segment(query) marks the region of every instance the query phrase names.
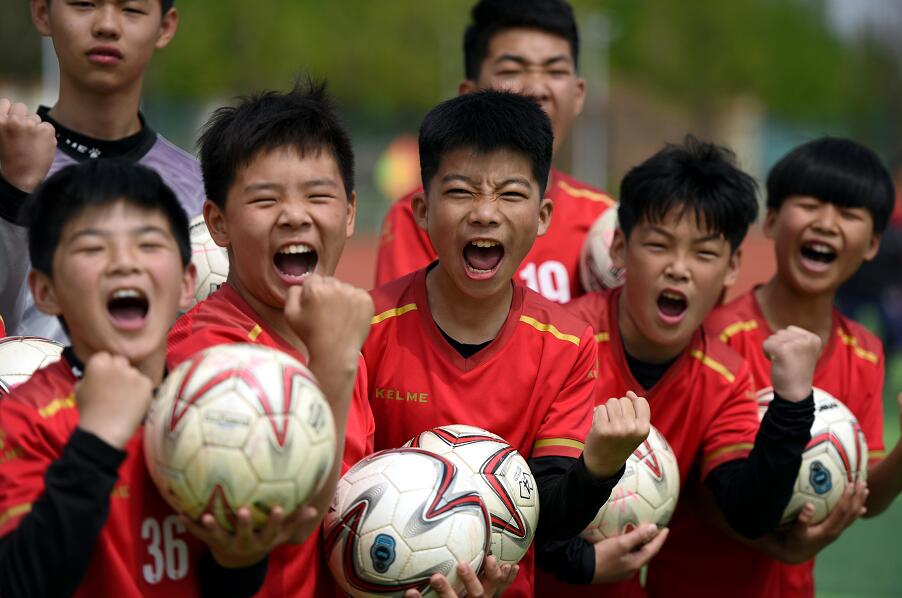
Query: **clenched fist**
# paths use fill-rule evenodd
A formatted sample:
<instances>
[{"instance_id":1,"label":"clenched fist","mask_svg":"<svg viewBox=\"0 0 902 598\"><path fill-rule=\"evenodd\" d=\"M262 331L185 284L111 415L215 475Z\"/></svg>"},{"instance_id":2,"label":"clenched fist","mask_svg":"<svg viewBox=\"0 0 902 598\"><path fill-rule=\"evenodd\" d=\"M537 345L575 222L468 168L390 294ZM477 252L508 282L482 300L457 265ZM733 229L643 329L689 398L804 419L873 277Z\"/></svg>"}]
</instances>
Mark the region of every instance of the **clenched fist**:
<instances>
[{"instance_id":1,"label":"clenched fist","mask_svg":"<svg viewBox=\"0 0 902 598\"><path fill-rule=\"evenodd\" d=\"M24 103L12 103L8 98L0 98L0 173L6 181L21 190L29 193L35 189L47 175L52 164L56 148L55 130L51 124L42 121L38 115L29 112Z\"/></svg>"},{"instance_id":2,"label":"clenched fist","mask_svg":"<svg viewBox=\"0 0 902 598\"><path fill-rule=\"evenodd\" d=\"M646 399L628 390L626 397L609 399L606 403L595 408L592 426L586 441L583 456L588 471L597 478L608 478L615 474L624 464L630 455L648 437L650 426L650 410Z\"/></svg>"},{"instance_id":3,"label":"clenched fist","mask_svg":"<svg viewBox=\"0 0 902 598\"><path fill-rule=\"evenodd\" d=\"M145 416L153 396L153 382L130 364L126 358L104 352L93 354L87 362L82 380L76 385L76 398L80 419L79 427L93 434L115 448L124 448Z\"/></svg>"},{"instance_id":4,"label":"clenched fist","mask_svg":"<svg viewBox=\"0 0 902 598\"><path fill-rule=\"evenodd\" d=\"M763 344L764 353L771 361L771 383L775 393L784 399L793 402L799 402L807 398L812 392L813 375L821 349L821 341L818 335L797 326L790 326L770 336Z\"/></svg>"}]
</instances>

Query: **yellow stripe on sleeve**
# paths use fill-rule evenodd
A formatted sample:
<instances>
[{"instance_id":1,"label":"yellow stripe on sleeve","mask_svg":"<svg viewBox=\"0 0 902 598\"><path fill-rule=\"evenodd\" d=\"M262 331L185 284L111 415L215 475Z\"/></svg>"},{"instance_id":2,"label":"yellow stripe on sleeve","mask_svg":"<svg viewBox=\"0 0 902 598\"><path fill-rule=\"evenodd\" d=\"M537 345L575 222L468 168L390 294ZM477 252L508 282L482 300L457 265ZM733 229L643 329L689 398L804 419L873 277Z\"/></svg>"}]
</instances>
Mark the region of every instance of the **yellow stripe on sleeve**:
<instances>
[{"instance_id":1,"label":"yellow stripe on sleeve","mask_svg":"<svg viewBox=\"0 0 902 598\"><path fill-rule=\"evenodd\" d=\"M53 416L60 411L76 407L75 395L73 393L64 398L54 400L38 410L38 414L45 419Z\"/></svg>"},{"instance_id":2,"label":"yellow stripe on sleeve","mask_svg":"<svg viewBox=\"0 0 902 598\"><path fill-rule=\"evenodd\" d=\"M726 343L730 338L741 332L748 332L757 329L758 325L756 320L745 321L737 322L726 327L722 332L719 337L721 341Z\"/></svg>"},{"instance_id":3,"label":"yellow stripe on sleeve","mask_svg":"<svg viewBox=\"0 0 902 598\"><path fill-rule=\"evenodd\" d=\"M0 514L0 529L9 521L14 518L30 512L32 505L31 503L26 503L12 506L6 511Z\"/></svg>"},{"instance_id":4,"label":"yellow stripe on sleeve","mask_svg":"<svg viewBox=\"0 0 902 598\"><path fill-rule=\"evenodd\" d=\"M523 315L518 319L522 322L531 326L541 332L548 332L557 339L569 342L579 346L580 344L580 339L578 336L562 333L552 324L543 323L529 316Z\"/></svg>"},{"instance_id":5,"label":"yellow stripe on sleeve","mask_svg":"<svg viewBox=\"0 0 902 598\"><path fill-rule=\"evenodd\" d=\"M570 439L564 438L547 438L536 441L533 446L533 450L550 446L562 446L577 449L581 451L584 449L584 443Z\"/></svg>"},{"instance_id":6,"label":"yellow stripe on sleeve","mask_svg":"<svg viewBox=\"0 0 902 598\"><path fill-rule=\"evenodd\" d=\"M716 450L712 453L704 457L703 461L703 465L706 465L716 459L728 453L747 450L751 450L755 445L752 443L738 443L736 444L728 445Z\"/></svg>"},{"instance_id":7,"label":"yellow stripe on sleeve","mask_svg":"<svg viewBox=\"0 0 902 598\"><path fill-rule=\"evenodd\" d=\"M385 320L405 314L411 311L417 310L417 306L414 302L403 306L387 310L374 316L371 321L371 325L377 324Z\"/></svg>"},{"instance_id":8,"label":"yellow stripe on sleeve","mask_svg":"<svg viewBox=\"0 0 902 598\"><path fill-rule=\"evenodd\" d=\"M886 450L874 450L869 452L868 457L869 460L880 459L884 459L886 456Z\"/></svg>"},{"instance_id":9,"label":"yellow stripe on sleeve","mask_svg":"<svg viewBox=\"0 0 902 598\"><path fill-rule=\"evenodd\" d=\"M595 333L594 339L595 337L596 342L609 342L610 338L610 336L608 332L601 332L596 334Z\"/></svg>"},{"instance_id":10,"label":"yellow stripe on sleeve","mask_svg":"<svg viewBox=\"0 0 902 598\"><path fill-rule=\"evenodd\" d=\"M255 326L249 331L247 335L248 339L252 342L256 342L256 340L263 331L259 324L255 324Z\"/></svg>"},{"instance_id":11,"label":"yellow stripe on sleeve","mask_svg":"<svg viewBox=\"0 0 902 598\"><path fill-rule=\"evenodd\" d=\"M840 338L845 345L851 347L855 355L871 363L876 364L879 362L878 357L875 353L866 350L859 345L858 341L854 336L848 335L839 330L837 331Z\"/></svg>"},{"instance_id":12,"label":"yellow stripe on sleeve","mask_svg":"<svg viewBox=\"0 0 902 598\"><path fill-rule=\"evenodd\" d=\"M588 189L579 189L574 187L563 181L558 181L558 186L571 196L581 198L588 199L592 201L604 203L610 206L614 205L616 202L612 197L606 194Z\"/></svg>"},{"instance_id":13,"label":"yellow stripe on sleeve","mask_svg":"<svg viewBox=\"0 0 902 598\"><path fill-rule=\"evenodd\" d=\"M728 382L733 383L735 380L735 375L727 369L727 367L708 356L698 349L693 349L690 353L691 356L702 362L702 364L722 375Z\"/></svg>"}]
</instances>

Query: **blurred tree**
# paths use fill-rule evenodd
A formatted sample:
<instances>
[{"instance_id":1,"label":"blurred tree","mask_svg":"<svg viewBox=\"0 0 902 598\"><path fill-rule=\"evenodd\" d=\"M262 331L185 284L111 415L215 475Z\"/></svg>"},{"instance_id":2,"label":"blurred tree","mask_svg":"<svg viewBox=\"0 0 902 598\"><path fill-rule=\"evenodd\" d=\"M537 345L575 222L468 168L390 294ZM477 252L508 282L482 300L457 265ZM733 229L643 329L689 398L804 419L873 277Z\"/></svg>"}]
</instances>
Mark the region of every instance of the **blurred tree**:
<instances>
[{"instance_id":1,"label":"blurred tree","mask_svg":"<svg viewBox=\"0 0 902 598\"><path fill-rule=\"evenodd\" d=\"M41 49L40 39L31 25L29 4L26 0L4 1L0 23L0 81L15 81L31 79L36 79L40 76L41 60Z\"/></svg>"}]
</instances>

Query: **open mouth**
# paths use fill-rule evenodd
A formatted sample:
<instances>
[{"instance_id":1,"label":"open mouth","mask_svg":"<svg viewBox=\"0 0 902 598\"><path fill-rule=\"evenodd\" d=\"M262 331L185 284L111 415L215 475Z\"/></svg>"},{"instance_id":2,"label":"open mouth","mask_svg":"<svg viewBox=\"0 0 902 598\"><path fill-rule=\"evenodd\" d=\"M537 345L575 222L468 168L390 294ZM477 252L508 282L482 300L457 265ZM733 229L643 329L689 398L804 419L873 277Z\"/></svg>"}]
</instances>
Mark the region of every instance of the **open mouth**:
<instances>
[{"instance_id":1,"label":"open mouth","mask_svg":"<svg viewBox=\"0 0 902 598\"><path fill-rule=\"evenodd\" d=\"M300 282L306 277L314 272L318 259L316 251L307 244L292 244L282 248L274 255L273 262L275 267L281 278L289 284L296 284Z\"/></svg>"},{"instance_id":2,"label":"open mouth","mask_svg":"<svg viewBox=\"0 0 902 598\"><path fill-rule=\"evenodd\" d=\"M686 314L688 306L688 302L684 294L673 290L665 290L658 296L657 303L657 307L659 316L666 324L676 324L680 322Z\"/></svg>"},{"instance_id":3,"label":"open mouth","mask_svg":"<svg viewBox=\"0 0 902 598\"><path fill-rule=\"evenodd\" d=\"M468 275L474 278L486 278L492 276L497 270L504 257L504 247L498 242L493 240L477 239L467 244L462 252Z\"/></svg>"},{"instance_id":4,"label":"open mouth","mask_svg":"<svg viewBox=\"0 0 902 598\"><path fill-rule=\"evenodd\" d=\"M116 327L126 330L133 330L142 328L149 310L149 302L145 294L137 289L127 288L114 290L108 299L107 309Z\"/></svg>"},{"instance_id":5,"label":"open mouth","mask_svg":"<svg viewBox=\"0 0 902 598\"><path fill-rule=\"evenodd\" d=\"M803 260L810 269L821 271L827 269L837 258L837 252L831 247L823 243L812 242L802 244L800 251Z\"/></svg>"}]
</instances>

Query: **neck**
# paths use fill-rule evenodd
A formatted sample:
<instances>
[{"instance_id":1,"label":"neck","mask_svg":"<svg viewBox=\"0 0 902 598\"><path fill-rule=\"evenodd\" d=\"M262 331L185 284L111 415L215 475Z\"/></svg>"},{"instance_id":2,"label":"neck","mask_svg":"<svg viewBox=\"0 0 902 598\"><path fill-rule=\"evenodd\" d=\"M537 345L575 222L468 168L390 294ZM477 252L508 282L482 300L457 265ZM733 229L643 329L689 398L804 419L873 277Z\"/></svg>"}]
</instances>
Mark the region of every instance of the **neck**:
<instances>
[{"instance_id":1,"label":"neck","mask_svg":"<svg viewBox=\"0 0 902 598\"><path fill-rule=\"evenodd\" d=\"M492 340L497 336L508 317L513 296L513 283L505 285L493 296L475 298L463 293L456 287L440 263L426 277L427 298L432 316L437 325L456 341L467 344L481 344Z\"/></svg>"},{"instance_id":2,"label":"neck","mask_svg":"<svg viewBox=\"0 0 902 598\"><path fill-rule=\"evenodd\" d=\"M59 97L57 102L50 111L50 115L62 125L78 133L100 140L111 141L121 139L137 133L141 130L141 124L138 116L141 96L141 79L126 89L109 92L99 92L91 90L61 74Z\"/></svg>"},{"instance_id":3,"label":"neck","mask_svg":"<svg viewBox=\"0 0 902 598\"><path fill-rule=\"evenodd\" d=\"M649 339L639 328L626 305L626 292L621 292L618 299L617 319L620 335L626 352L632 357L640 361L657 364L670 362L680 355L689 344L691 338L676 345L664 345Z\"/></svg>"},{"instance_id":4,"label":"neck","mask_svg":"<svg viewBox=\"0 0 902 598\"><path fill-rule=\"evenodd\" d=\"M817 334L821 337L823 348L828 344L833 322L834 297L832 293L812 294L801 292L781 282L779 276L775 275L769 282L755 291L755 298L771 330L776 331L792 325L798 326Z\"/></svg>"},{"instance_id":5,"label":"neck","mask_svg":"<svg viewBox=\"0 0 902 598\"><path fill-rule=\"evenodd\" d=\"M161 346L153 350L149 356L136 363L130 362L131 366L138 370L148 378L153 384L155 388L163 382L166 363L166 350L167 352L166 336L164 336ZM78 359L86 368L90 358L97 352L89 348L78 342L73 340L72 343L72 349Z\"/></svg>"},{"instance_id":6,"label":"neck","mask_svg":"<svg viewBox=\"0 0 902 598\"><path fill-rule=\"evenodd\" d=\"M278 334L297 351L309 359L306 347L287 321L284 312L284 308L276 308L269 305L260 300L247 290L241 282L230 274L227 278L227 282L264 322Z\"/></svg>"}]
</instances>

